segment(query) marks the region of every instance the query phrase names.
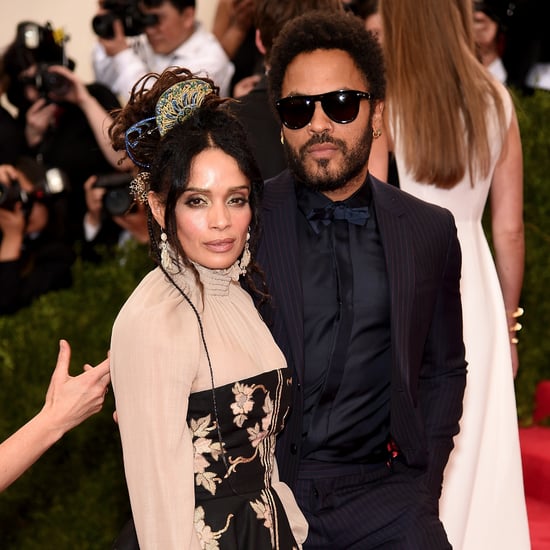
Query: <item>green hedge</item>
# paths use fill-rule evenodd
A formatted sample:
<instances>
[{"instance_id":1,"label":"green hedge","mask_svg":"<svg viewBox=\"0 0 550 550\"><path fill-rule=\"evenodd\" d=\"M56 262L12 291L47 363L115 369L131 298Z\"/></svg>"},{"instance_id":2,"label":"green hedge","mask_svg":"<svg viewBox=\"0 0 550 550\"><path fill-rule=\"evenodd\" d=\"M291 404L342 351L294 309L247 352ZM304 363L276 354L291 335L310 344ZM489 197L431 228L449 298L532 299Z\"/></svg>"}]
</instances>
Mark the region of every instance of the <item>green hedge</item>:
<instances>
[{"instance_id":1,"label":"green hedge","mask_svg":"<svg viewBox=\"0 0 550 550\"><path fill-rule=\"evenodd\" d=\"M108 549L130 513L125 483L118 430L112 418L114 403L111 391L102 411L68 434L42 457L34 466L0 496L0 548L19 550L68 549L91 550ZM44 295L30 307L11 317L0 317L0 436L2 440L14 431L41 408L57 354L59 338L66 338L72 346L71 373L77 374L85 362L96 364L106 356L109 345L111 327L118 310L137 283L152 266L144 247L130 247L121 252L119 257L110 259L98 265L79 263L74 268L74 288Z\"/></svg>"},{"instance_id":2,"label":"green hedge","mask_svg":"<svg viewBox=\"0 0 550 550\"><path fill-rule=\"evenodd\" d=\"M550 302L547 297L550 286L550 92L539 91L535 95L527 97L518 96L516 104L521 131L524 160L524 211L526 242L526 265L521 304L526 311L521 321L524 327L519 336L520 369L516 381L516 391L519 417L524 424L530 423L533 406L533 397L536 385L541 380L550 379Z\"/></svg>"},{"instance_id":3,"label":"green hedge","mask_svg":"<svg viewBox=\"0 0 550 550\"><path fill-rule=\"evenodd\" d=\"M68 434L19 480L0 496L0 548L8 550L39 550L53 548L57 550L106 550L129 515L118 431L111 417L114 405L110 392L103 411ZM74 271L75 283L73 289L48 294L13 317L0 317L0 438L4 439L40 409L57 354L57 341L66 338L73 347L72 372L76 374L84 362L100 362L108 349L111 325L121 305L140 279L152 267L143 248L123 250L120 256L98 265L77 264ZM522 303L526 310L523 320L525 328L520 334L520 371L516 382L518 413L523 422L528 423L531 415L534 389L539 380L550 379L550 339L548 335L550 323L550 307L545 295L550 282L550 124L550 94L540 93L532 97L518 97L517 107L521 126L525 161L525 213L527 246L526 271Z\"/></svg>"}]
</instances>

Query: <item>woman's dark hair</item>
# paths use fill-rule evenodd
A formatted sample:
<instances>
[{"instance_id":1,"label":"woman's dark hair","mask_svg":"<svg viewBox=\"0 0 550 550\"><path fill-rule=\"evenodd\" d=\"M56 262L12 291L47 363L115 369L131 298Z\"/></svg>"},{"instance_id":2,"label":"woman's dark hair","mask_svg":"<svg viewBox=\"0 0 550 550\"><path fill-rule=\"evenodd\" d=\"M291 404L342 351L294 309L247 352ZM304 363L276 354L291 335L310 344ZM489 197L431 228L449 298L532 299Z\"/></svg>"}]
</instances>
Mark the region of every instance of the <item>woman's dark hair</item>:
<instances>
[{"instance_id":1,"label":"woman's dark hair","mask_svg":"<svg viewBox=\"0 0 550 550\"><path fill-rule=\"evenodd\" d=\"M341 50L347 52L363 75L369 90L375 100L385 99L385 78L382 52L378 42L372 34L365 30L363 21L351 13L341 12L322 13L316 10L297 17L286 24L274 42L271 53L268 80L271 104L281 97L282 85L287 68L294 58L303 53L308 53L318 50Z\"/></svg>"},{"instance_id":2,"label":"woman's dark hair","mask_svg":"<svg viewBox=\"0 0 550 550\"><path fill-rule=\"evenodd\" d=\"M192 162L203 151L214 148L218 149L235 159L240 170L251 183L249 202L252 213L250 228L251 238L249 244L253 259L259 232L258 215L263 184L261 174L251 150L245 130L240 123L224 105L230 100L220 98L217 94L217 88L207 78L199 78L211 84L213 92L207 95L200 106L186 119L178 123L161 138L158 131L146 132L137 151L140 160L149 163L149 188L163 201L165 209L165 231L170 245L177 253L178 259L187 267L193 268L178 240L175 210L178 200L188 186ZM168 69L160 75L152 74L147 76L135 86L127 105L119 111L109 132L116 150L124 148L124 135L127 128L140 121L153 115L158 100L162 93L175 83L197 77L185 69ZM159 245L160 239L160 229L149 210L148 217L152 258L160 265ZM263 296L264 291L257 288L252 279L253 275L262 273L252 259L245 276L246 282L252 290Z\"/></svg>"}]
</instances>

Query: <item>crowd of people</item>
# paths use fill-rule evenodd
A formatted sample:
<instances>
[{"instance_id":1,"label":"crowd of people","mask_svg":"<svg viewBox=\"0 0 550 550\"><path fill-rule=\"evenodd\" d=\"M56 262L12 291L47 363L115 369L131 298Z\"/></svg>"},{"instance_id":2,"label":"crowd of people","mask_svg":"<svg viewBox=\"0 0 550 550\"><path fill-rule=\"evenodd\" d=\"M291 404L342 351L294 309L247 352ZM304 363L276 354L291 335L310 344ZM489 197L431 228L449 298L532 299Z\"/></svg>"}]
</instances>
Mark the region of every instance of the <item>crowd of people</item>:
<instances>
[{"instance_id":1,"label":"crowd of people","mask_svg":"<svg viewBox=\"0 0 550 550\"><path fill-rule=\"evenodd\" d=\"M76 249L86 261L101 261L100 247L116 247L129 238L148 246L156 265L132 293L113 325L110 362L132 517L115 548L326 549L426 549L529 548L513 381L519 367L517 348L524 260L522 151L518 124L508 84L528 92L548 88L549 49L535 19L545 10L537 0L426 0L423 9L411 0L219 0L211 33L195 17L195 0L147 0L118 4L102 0L93 23L97 38L92 54L96 82L82 83L65 51L65 39L50 26L22 21L2 55L0 86L17 113L0 110L0 285L0 314L13 313L45 292L69 286ZM101 408L109 377L109 361L78 377L67 379L68 347L64 341L51 387L68 388L57 401L67 403L58 437ZM40 420L31 420L28 436L15 434L0 447L15 465L1 488L15 479L53 443L26 444L27 437L41 438ZM535 47L521 58L516 41L529 20ZM480 221L487 201L490 205L494 260ZM76 385L87 385L87 398L76 412L72 402ZM14 459L20 444L26 458Z\"/></svg>"}]
</instances>

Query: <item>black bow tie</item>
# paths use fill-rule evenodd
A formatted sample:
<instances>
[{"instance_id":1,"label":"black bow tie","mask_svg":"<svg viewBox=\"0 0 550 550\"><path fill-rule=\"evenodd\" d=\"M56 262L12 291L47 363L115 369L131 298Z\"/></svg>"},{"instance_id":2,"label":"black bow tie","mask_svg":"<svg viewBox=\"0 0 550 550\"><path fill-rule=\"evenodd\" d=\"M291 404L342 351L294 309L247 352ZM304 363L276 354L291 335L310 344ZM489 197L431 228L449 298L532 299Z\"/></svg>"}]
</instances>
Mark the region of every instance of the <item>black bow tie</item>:
<instances>
[{"instance_id":1,"label":"black bow tie","mask_svg":"<svg viewBox=\"0 0 550 550\"><path fill-rule=\"evenodd\" d=\"M357 225L364 225L369 217L369 210L367 206L363 207L357 207L353 208L348 206L343 203L331 203L322 208L314 208L306 216L312 227L317 234L321 231L321 225L325 226L330 224L332 220L346 220L350 223Z\"/></svg>"}]
</instances>

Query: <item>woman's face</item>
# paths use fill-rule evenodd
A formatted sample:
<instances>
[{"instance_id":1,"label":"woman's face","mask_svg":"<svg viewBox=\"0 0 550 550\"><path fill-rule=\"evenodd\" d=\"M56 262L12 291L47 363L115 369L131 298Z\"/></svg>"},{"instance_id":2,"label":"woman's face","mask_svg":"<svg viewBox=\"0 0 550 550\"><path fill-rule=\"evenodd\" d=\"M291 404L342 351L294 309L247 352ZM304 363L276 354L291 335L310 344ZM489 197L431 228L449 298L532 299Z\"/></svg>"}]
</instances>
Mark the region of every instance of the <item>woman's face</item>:
<instances>
[{"instance_id":1,"label":"woman's face","mask_svg":"<svg viewBox=\"0 0 550 550\"><path fill-rule=\"evenodd\" d=\"M235 159L216 147L205 150L195 157L191 166L189 184L179 199L175 209L178 239L187 257L194 262L211 269L224 269L230 267L240 256L243 250L252 215L249 200L251 185L246 176L241 172ZM164 211L157 212L153 204L153 212L157 221L163 227ZM161 218L156 217L160 212Z\"/></svg>"}]
</instances>

